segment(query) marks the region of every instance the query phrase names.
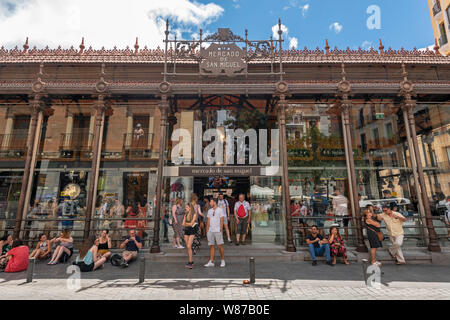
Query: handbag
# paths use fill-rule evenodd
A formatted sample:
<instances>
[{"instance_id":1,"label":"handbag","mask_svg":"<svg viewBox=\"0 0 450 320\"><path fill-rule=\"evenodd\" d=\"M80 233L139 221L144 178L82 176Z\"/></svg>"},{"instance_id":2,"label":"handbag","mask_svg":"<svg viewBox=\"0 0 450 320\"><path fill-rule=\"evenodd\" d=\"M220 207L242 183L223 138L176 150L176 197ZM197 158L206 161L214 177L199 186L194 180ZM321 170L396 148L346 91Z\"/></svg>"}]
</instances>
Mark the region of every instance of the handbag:
<instances>
[{"instance_id":1,"label":"handbag","mask_svg":"<svg viewBox=\"0 0 450 320\"><path fill-rule=\"evenodd\" d=\"M382 242L384 239L384 234L380 231L378 232L373 229L368 227L368 229L369 229L374 232L375 232L377 236L379 241Z\"/></svg>"}]
</instances>

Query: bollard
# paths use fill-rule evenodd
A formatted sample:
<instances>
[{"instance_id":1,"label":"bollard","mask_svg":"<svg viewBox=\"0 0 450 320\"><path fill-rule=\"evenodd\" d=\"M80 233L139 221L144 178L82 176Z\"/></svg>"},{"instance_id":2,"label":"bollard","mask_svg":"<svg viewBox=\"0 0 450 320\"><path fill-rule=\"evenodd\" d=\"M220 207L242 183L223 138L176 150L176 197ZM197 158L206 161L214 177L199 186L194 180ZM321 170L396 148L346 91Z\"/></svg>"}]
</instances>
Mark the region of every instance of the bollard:
<instances>
[{"instance_id":1,"label":"bollard","mask_svg":"<svg viewBox=\"0 0 450 320\"><path fill-rule=\"evenodd\" d=\"M251 257L250 260L250 284L254 284L255 282L255 261L254 257Z\"/></svg>"},{"instance_id":2,"label":"bollard","mask_svg":"<svg viewBox=\"0 0 450 320\"><path fill-rule=\"evenodd\" d=\"M145 280L145 257L143 256L141 256L139 262L139 283L143 283Z\"/></svg>"},{"instance_id":3,"label":"bollard","mask_svg":"<svg viewBox=\"0 0 450 320\"><path fill-rule=\"evenodd\" d=\"M27 270L27 276L26 283L29 283L33 281L33 276L35 263L35 259L34 258L30 258L32 259L29 259L29 264Z\"/></svg>"},{"instance_id":4,"label":"bollard","mask_svg":"<svg viewBox=\"0 0 450 320\"><path fill-rule=\"evenodd\" d=\"M363 267L363 269L364 281L367 286L367 277L368 279L367 275L368 261L369 263L368 259L362 259Z\"/></svg>"}]
</instances>

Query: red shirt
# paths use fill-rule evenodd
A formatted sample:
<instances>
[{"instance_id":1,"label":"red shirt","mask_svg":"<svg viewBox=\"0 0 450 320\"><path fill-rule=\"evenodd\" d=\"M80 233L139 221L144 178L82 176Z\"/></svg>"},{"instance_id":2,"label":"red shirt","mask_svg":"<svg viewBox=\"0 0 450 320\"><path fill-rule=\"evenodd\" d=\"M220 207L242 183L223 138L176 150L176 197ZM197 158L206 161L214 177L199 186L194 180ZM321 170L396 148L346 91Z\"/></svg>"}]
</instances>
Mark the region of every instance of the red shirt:
<instances>
[{"instance_id":1,"label":"red shirt","mask_svg":"<svg viewBox=\"0 0 450 320\"><path fill-rule=\"evenodd\" d=\"M26 246L22 246L11 249L7 254L12 257L10 259L5 270L5 272L20 272L24 271L28 268L29 260L29 248Z\"/></svg>"}]
</instances>

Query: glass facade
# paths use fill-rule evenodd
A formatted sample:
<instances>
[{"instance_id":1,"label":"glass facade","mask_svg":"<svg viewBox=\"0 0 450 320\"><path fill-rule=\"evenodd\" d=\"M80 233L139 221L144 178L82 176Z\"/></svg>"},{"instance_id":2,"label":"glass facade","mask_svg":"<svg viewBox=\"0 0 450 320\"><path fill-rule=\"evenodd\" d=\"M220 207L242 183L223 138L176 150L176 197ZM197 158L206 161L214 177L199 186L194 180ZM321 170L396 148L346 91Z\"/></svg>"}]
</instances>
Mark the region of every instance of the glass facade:
<instances>
[{"instance_id":1,"label":"glass facade","mask_svg":"<svg viewBox=\"0 0 450 320\"><path fill-rule=\"evenodd\" d=\"M287 150L280 152L279 140L273 137L279 128L276 110L266 107L266 101L254 99L244 103L232 98L227 103L219 97L204 104L191 100L180 101L169 113L165 145L162 193L163 214L169 215L176 198L188 203L194 192L201 199L222 193L227 196L231 209L238 194L243 193L252 206L253 216L248 238L254 243L286 244L286 217L283 200L282 161L277 162L275 171L267 169L274 163L261 161L262 154L274 156L287 155L291 214L299 225L294 223L294 242L296 246L304 245L305 229L314 224L326 230L331 224L338 223L344 228L348 242L356 246L354 201L349 182L348 160L346 156L341 111L333 105L289 100L286 125ZM129 228L137 227L147 246L151 245L154 226L161 112L156 101L127 100L114 102L106 112L101 129L101 157L97 176L92 176L92 163L96 114L92 100L76 101L62 100L51 105L52 112L43 113L38 140L34 171L27 193L22 231L25 241L35 241L40 232L52 236L69 227L76 241L82 241L88 200L90 179L96 179L96 190L91 229L97 233L103 228L109 229L116 247ZM425 246L427 238L424 215L415 187L413 168L402 108L396 103L382 100L353 104L350 114L351 136L359 208L372 204L378 211L382 204L389 204L405 216L406 245ZM447 245L448 230L442 218L447 209L450 192L450 105L443 103L419 103L414 110L418 145L433 222L441 244ZM30 109L23 103L0 105L0 126L3 130L0 141L0 229L11 233L14 227L22 184L31 118ZM347 211L351 218L348 224L336 217L333 204L337 190L348 200ZM172 230L162 228L161 239L172 235ZM230 230L233 237L236 226L231 218ZM242 146L239 141L237 129L242 129ZM262 138L268 142L265 151L261 146ZM201 141L201 148L196 150L197 141ZM196 170L212 170L210 174ZM254 153L255 140L258 147ZM221 150L214 148L219 143Z\"/></svg>"}]
</instances>

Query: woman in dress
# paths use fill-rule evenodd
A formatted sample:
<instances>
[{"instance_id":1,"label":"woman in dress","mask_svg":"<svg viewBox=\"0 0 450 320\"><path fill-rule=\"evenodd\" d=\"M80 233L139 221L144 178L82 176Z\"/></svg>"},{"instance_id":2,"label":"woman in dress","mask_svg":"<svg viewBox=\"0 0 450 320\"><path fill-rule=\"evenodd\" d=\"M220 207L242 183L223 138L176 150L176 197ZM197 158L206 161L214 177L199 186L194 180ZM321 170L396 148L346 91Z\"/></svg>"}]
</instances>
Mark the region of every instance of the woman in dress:
<instances>
[{"instance_id":1,"label":"woman in dress","mask_svg":"<svg viewBox=\"0 0 450 320\"><path fill-rule=\"evenodd\" d=\"M139 209L136 203L134 202L132 203L130 202L127 208L126 213L126 218L132 218L137 217L139 213ZM128 229L136 229L137 227L137 220L125 220L124 227Z\"/></svg>"},{"instance_id":2,"label":"woman in dress","mask_svg":"<svg viewBox=\"0 0 450 320\"><path fill-rule=\"evenodd\" d=\"M184 216L184 210L182 206L182 199L178 198L175 200L175 204L172 207L172 216L173 220L172 225L174 233L174 248L180 249L184 249L180 242L184 235L183 228L182 224Z\"/></svg>"},{"instance_id":3,"label":"woman in dress","mask_svg":"<svg viewBox=\"0 0 450 320\"><path fill-rule=\"evenodd\" d=\"M192 246L195 236L198 231L197 212L192 204L186 205L185 210L186 213L183 220L182 225L184 228L184 237L187 249L189 260L185 267L192 269L193 267L193 259Z\"/></svg>"},{"instance_id":4,"label":"woman in dress","mask_svg":"<svg viewBox=\"0 0 450 320\"><path fill-rule=\"evenodd\" d=\"M138 217L143 218L147 218L148 204L145 200L141 200L138 204ZM139 232L138 230L138 235L141 239L145 238L148 234L144 231L147 227L147 220L138 220L137 225Z\"/></svg>"},{"instance_id":5,"label":"woman in dress","mask_svg":"<svg viewBox=\"0 0 450 320\"><path fill-rule=\"evenodd\" d=\"M193 194L192 192L190 205L193 206L197 219L197 221L196 221L198 225L204 220L204 216L200 205L198 200L198 196L194 193Z\"/></svg>"},{"instance_id":6,"label":"woman in dress","mask_svg":"<svg viewBox=\"0 0 450 320\"><path fill-rule=\"evenodd\" d=\"M371 210L365 209L363 212L363 221L366 227L368 240L371 248L370 252L371 260L371 264L375 264L381 267L381 263L376 260L376 253L377 249L382 247L382 242L378 239L377 233L381 232L380 223L375 219Z\"/></svg>"},{"instance_id":7,"label":"woman in dress","mask_svg":"<svg viewBox=\"0 0 450 320\"><path fill-rule=\"evenodd\" d=\"M207 214L210 208L209 199L209 197L204 197L203 200L204 205L202 209L203 217L202 221L203 220L200 224L200 230L201 236L202 238L206 238L206 232L207 218Z\"/></svg>"},{"instance_id":8,"label":"woman in dress","mask_svg":"<svg viewBox=\"0 0 450 320\"><path fill-rule=\"evenodd\" d=\"M37 260L49 258L47 257L49 256L51 251L51 247L50 240L48 240L46 235L42 233L39 237L39 242L38 242L36 247L32 252L29 257L30 259L33 258Z\"/></svg>"},{"instance_id":9,"label":"woman in dress","mask_svg":"<svg viewBox=\"0 0 450 320\"><path fill-rule=\"evenodd\" d=\"M336 263L337 257L339 256L343 257L344 262L346 265L350 265L347 259L347 254L346 249L344 245L343 237L341 236L337 227L334 226L330 228L330 232L328 240L330 245L330 251L331 255L333 258L332 264L335 265Z\"/></svg>"}]
</instances>

